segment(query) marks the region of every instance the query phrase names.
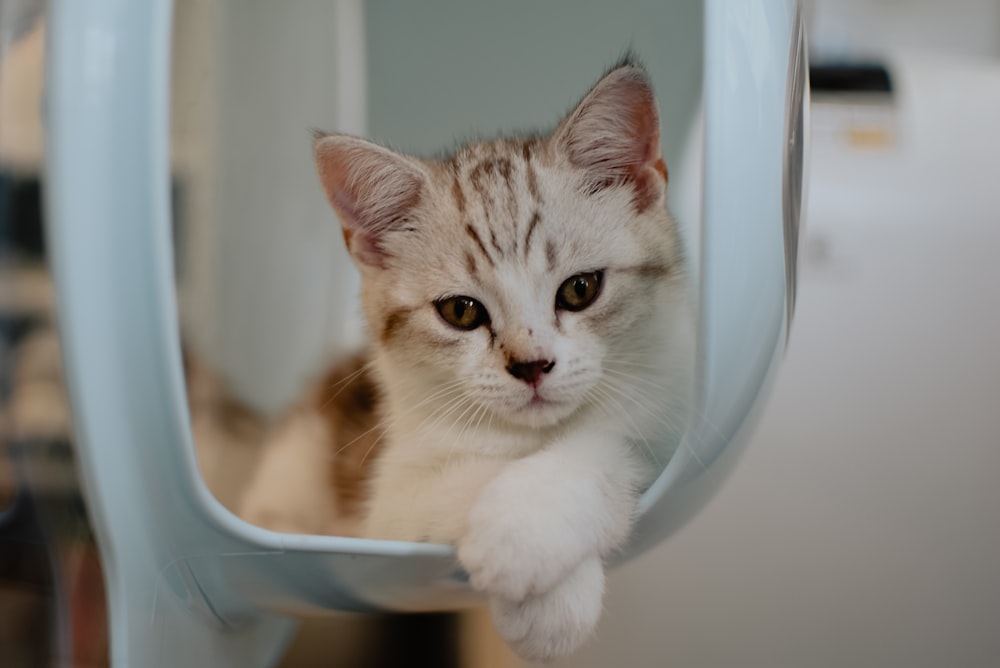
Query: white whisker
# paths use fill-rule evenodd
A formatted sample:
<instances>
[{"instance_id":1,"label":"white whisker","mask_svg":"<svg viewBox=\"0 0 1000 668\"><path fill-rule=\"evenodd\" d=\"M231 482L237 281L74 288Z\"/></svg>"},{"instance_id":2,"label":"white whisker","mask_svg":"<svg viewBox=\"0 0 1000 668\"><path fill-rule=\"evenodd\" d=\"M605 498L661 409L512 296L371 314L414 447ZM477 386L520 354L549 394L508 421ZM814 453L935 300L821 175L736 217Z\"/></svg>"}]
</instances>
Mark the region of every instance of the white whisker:
<instances>
[{"instance_id":1,"label":"white whisker","mask_svg":"<svg viewBox=\"0 0 1000 668\"><path fill-rule=\"evenodd\" d=\"M381 429L384 433L401 420L428 403L429 403L449 394L460 390L460 383L454 382L440 388L429 396L416 404L410 407L405 411L395 416L387 422L383 421L379 421L375 425L363 432L340 448L330 456L335 456L365 436L374 431ZM381 440L381 436L376 441Z\"/></svg>"}]
</instances>

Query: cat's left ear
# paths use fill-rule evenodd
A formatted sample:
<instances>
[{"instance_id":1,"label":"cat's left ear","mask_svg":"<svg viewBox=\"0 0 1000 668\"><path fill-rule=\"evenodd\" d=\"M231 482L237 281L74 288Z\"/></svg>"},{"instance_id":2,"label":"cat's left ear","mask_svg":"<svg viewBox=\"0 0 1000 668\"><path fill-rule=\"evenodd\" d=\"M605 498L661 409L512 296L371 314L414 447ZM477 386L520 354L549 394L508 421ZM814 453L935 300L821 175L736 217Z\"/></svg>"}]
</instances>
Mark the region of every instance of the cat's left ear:
<instances>
[{"instance_id":1,"label":"cat's left ear","mask_svg":"<svg viewBox=\"0 0 1000 668\"><path fill-rule=\"evenodd\" d=\"M557 147L574 166L584 171L589 193L595 193L610 187L626 184L634 188L636 209L641 212L660 200L664 193L667 181L667 170L661 154L658 109L649 77L642 67L632 63L627 63L612 70L601 79L557 128L554 137Z\"/></svg>"},{"instance_id":2,"label":"cat's left ear","mask_svg":"<svg viewBox=\"0 0 1000 668\"><path fill-rule=\"evenodd\" d=\"M356 260L366 265L383 268L392 254L386 242L391 234L409 225L411 214L420 201L426 185L426 172L418 161L365 140L349 135L317 135L314 145L314 156L321 183L329 201L339 216L346 245Z\"/></svg>"}]
</instances>

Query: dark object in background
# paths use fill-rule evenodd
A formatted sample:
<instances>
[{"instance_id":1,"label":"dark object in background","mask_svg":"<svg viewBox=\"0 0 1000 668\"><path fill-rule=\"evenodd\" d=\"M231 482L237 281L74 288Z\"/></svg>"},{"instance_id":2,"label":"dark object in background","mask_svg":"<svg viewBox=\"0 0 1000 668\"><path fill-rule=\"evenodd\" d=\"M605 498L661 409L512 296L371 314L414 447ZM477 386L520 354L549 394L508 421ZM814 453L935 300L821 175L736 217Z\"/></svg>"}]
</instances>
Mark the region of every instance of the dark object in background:
<instances>
[{"instance_id":1,"label":"dark object in background","mask_svg":"<svg viewBox=\"0 0 1000 668\"><path fill-rule=\"evenodd\" d=\"M42 184L36 175L20 175L0 170L0 254L40 263L45 262L46 250L42 205ZM171 185L172 228L176 269L179 276L181 269L181 252L183 245L181 221L185 204L183 187L176 178Z\"/></svg>"},{"instance_id":2,"label":"dark object in background","mask_svg":"<svg viewBox=\"0 0 1000 668\"><path fill-rule=\"evenodd\" d=\"M42 222L41 197L41 184L37 177L19 176L8 173L0 173L0 248L5 253L10 253L22 258L41 261L45 254L44 230Z\"/></svg>"},{"instance_id":3,"label":"dark object in background","mask_svg":"<svg viewBox=\"0 0 1000 668\"><path fill-rule=\"evenodd\" d=\"M892 94L894 89L891 75L887 67L880 63L818 63L810 65L810 88L812 93L881 93Z\"/></svg>"},{"instance_id":4,"label":"dark object in background","mask_svg":"<svg viewBox=\"0 0 1000 668\"><path fill-rule=\"evenodd\" d=\"M55 619L56 593L50 546L44 535L34 500L23 490L14 498L12 506L0 510L0 666L51 666L57 644Z\"/></svg>"}]
</instances>

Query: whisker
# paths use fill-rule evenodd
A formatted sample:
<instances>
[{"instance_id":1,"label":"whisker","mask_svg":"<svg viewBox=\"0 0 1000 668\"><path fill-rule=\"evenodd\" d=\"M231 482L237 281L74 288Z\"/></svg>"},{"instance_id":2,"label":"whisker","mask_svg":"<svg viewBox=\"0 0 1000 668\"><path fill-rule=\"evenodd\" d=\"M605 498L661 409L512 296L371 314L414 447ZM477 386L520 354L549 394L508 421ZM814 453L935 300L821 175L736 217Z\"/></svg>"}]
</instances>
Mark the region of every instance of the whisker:
<instances>
[{"instance_id":1,"label":"whisker","mask_svg":"<svg viewBox=\"0 0 1000 668\"><path fill-rule=\"evenodd\" d=\"M478 412L481 405L469 398L465 397L464 400L468 404L457 417L452 420L445 433L444 438L448 443L447 445L446 466L450 463L451 459L467 429L468 425ZM460 425L459 433L452 439L452 432ZM471 409L473 413L463 424L462 421Z\"/></svg>"},{"instance_id":2,"label":"whisker","mask_svg":"<svg viewBox=\"0 0 1000 668\"><path fill-rule=\"evenodd\" d=\"M363 364L359 369L338 381L322 389L325 391L329 391L339 387L339 389L328 397L320 406L321 410L326 407L354 380L370 369L374 368L375 364L375 360L370 360Z\"/></svg>"},{"instance_id":3,"label":"whisker","mask_svg":"<svg viewBox=\"0 0 1000 668\"><path fill-rule=\"evenodd\" d=\"M641 411L643 415L650 418L657 424L667 429L670 434L677 435L683 433L683 426L676 421L671 413L664 413L662 405L652 405L643 397L628 393L621 388L608 383L606 387L615 392L630 404Z\"/></svg>"},{"instance_id":4,"label":"whisker","mask_svg":"<svg viewBox=\"0 0 1000 668\"><path fill-rule=\"evenodd\" d=\"M610 381L605 385L615 390L620 394L626 397L646 414L653 417L655 421L668 429L676 438L677 446L688 451L697 461L701 461L699 456L690 445L685 442L683 437L687 429L696 416L692 414L687 415L683 421L677 421L674 415L655 411L654 407L662 410L663 406L658 404L652 406L648 403L651 399L641 394L637 395L628 395L622 388L614 386ZM640 388L632 388L638 390Z\"/></svg>"},{"instance_id":5,"label":"whisker","mask_svg":"<svg viewBox=\"0 0 1000 668\"><path fill-rule=\"evenodd\" d=\"M445 419L456 411L462 408L467 403L471 403L471 400L462 392L458 396L451 400L446 404L430 414L418 425L417 429L431 431L437 428ZM430 422L433 417L434 422Z\"/></svg>"},{"instance_id":6,"label":"whisker","mask_svg":"<svg viewBox=\"0 0 1000 668\"><path fill-rule=\"evenodd\" d=\"M423 429L426 423L442 412L451 412L456 406L460 406L464 400L463 396L459 394L459 396L448 399L445 403L431 411L416 427L418 431ZM390 424L385 427L366 452L361 461L363 463L367 457L377 444L388 435L390 429L402 419L411 413L421 404L427 403L426 400L397 417ZM461 392L460 383L454 383L448 386L450 394ZM448 397L448 392L443 394Z\"/></svg>"},{"instance_id":7,"label":"whisker","mask_svg":"<svg viewBox=\"0 0 1000 668\"><path fill-rule=\"evenodd\" d=\"M356 437L334 452L331 456L335 456L375 430L381 429L386 432L393 426L416 410L430 402L437 400L451 393L459 392L461 390L459 382L454 382L439 389L415 405L410 407L406 411L394 416L390 421L380 421Z\"/></svg>"},{"instance_id":8,"label":"whisker","mask_svg":"<svg viewBox=\"0 0 1000 668\"><path fill-rule=\"evenodd\" d=\"M650 379L640 375L616 369L612 367L607 366L602 370L606 373L614 375L629 381L640 382L648 386L653 389L668 392L669 388Z\"/></svg>"},{"instance_id":9,"label":"whisker","mask_svg":"<svg viewBox=\"0 0 1000 668\"><path fill-rule=\"evenodd\" d=\"M461 405L463 398L460 393L459 396L449 399L445 403L431 411L416 427L418 431L423 429L426 423L448 409L457 405ZM399 415L386 426L379 435L368 448L361 460L362 464L366 460L373 449L389 434L389 430L397 424L405 417L414 411L412 408L404 414ZM462 392L460 387L450 386L451 392Z\"/></svg>"},{"instance_id":10,"label":"whisker","mask_svg":"<svg viewBox=\"0 0 1000 668\"><path fill-rule=\"evenodd\" d=\"M446 459L445 466L450 465L452 457L467 433L471 431L477 432L482 421L488 412L486 405L478 402L472 402L476 405L476 409L468 419L462 429L450 445ZM477 422L473 428L473 421Z\"/></svg>"},{"instance_id":11,"label":"whisker","mask_svg":"<svg viewBox=\"0 0 1000 668\"><path fill-rule=\"evenodd\" d=\"M642 443L657 467L662 467L663 465L660 461L645 435L635 422L630 414L620 402L609 394L602 388L595 386L594 389L601 393L605 401L613 404L618 408L620 415L624 415L629 421L638 438Z\"/></svg>"}]
</instances>

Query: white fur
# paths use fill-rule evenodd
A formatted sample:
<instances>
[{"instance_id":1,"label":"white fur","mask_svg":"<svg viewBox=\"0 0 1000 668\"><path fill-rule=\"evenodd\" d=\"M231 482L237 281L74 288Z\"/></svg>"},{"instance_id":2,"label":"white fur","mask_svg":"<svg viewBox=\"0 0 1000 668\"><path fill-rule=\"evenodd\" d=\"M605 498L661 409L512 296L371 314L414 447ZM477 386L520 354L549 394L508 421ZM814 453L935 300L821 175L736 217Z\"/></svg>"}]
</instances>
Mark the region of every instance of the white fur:
<instances>
[{"instance_id":1,"label":"white fur","mask_svg":"<svg viewBox=\"0 0 1000 668\"><path fill-rule=\"evenodd\" d=\"M593 556L584 560L551 589L540 595L530 595L522 599L510 600L493 596L490 606L495 625L502 638L524 659L530 661L552 661L572 653L592 634L601 614L605 580L603 564L599 557Z\"/></svg>"}]
</instances>

